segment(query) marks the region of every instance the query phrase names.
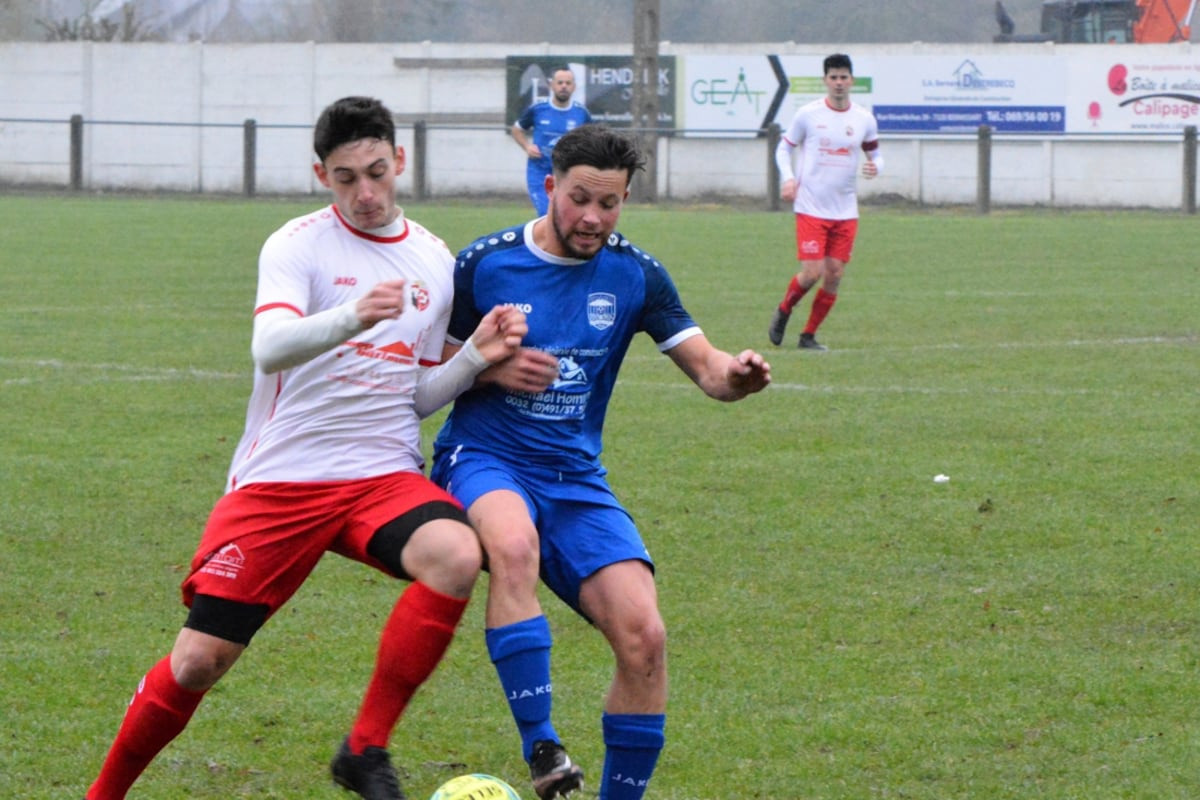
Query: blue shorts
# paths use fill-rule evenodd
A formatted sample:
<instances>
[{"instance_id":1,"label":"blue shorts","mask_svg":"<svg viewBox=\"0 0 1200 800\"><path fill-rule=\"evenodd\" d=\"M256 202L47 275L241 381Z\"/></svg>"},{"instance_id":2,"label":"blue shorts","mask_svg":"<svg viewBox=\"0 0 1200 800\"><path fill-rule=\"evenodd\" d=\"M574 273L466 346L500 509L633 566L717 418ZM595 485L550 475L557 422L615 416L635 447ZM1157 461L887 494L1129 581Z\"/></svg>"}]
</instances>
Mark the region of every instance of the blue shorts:
<instances>
[{"instance_id":1,"label":"blue shorts","mask_svg":"<svg viewBox=\"0 0 1200 800\"><path fill-rule=\"evenodd\" d=\"M457 498L467 509L486 492L505 489L513 491L523 498L540 538L540 567L542 580L558 597L586 618L579 606L579 590L582 581L605 566L627 560L642 560L653 570L653 562L630 515L620 504L605 479L606 472L601 467L585 472L563 472L532 464L515 465L483 452L460 449L444 454L435 461L430 477Z\"/></svg>"}]
</instances>

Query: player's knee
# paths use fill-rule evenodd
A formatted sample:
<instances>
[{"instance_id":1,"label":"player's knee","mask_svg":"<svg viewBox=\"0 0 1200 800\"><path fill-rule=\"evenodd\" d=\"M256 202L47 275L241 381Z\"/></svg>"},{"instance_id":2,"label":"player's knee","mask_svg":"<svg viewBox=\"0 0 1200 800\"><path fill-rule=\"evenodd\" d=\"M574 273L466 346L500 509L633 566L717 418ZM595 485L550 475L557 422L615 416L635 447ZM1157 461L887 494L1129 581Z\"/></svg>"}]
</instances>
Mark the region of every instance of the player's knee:
<instances>
[{"instance_id":1,"label":"player's knee","mask_svg":"<svg viewBox=\"0 0 1200 800\"><path fill-rule=\"evenodd\" d=\"M475 532L469 525L455 521L447 521L444 526L446 530L441 540L437 559L453 584L465 587L468 593L483 566L483 551Z\"/></svg>"},{"instance_id":2,"label":"player's knee","mask_svg":"<svg viewBox=\"0 0 1200 800\"><path fill-rule=\"evenodd\" d=\"M488 567L493 577L503 580L508 576L526 576L533 575L536 581L539 564L539 541L536 530L530 526L513 526L498 530L489 531L484 538Z\"/></svg>"},{"instance_id":3,"label":"player's knee","mask_svg":"<svg viewBox=\"0 0 1200 800\"><path fill-rule=\"evenodd\" d=\"M464 598L470 594L483 563L482 549L473 529L465 523L454 520L444 519L427 523L413 535L404 555L405 573L440 593Z\"/></svg>"},{"instance_id":4,"label":"player's knee","mask_svg":"<svg viewBox=\"0 0 1200 800\"><path fill-rule=\"evenodd\" d=\"M190 691L205 691L211 688L232 666L245 649L245 645L209 634L204 634L186 625L177 640L171 654L172 675L181 687Z\"/></svg>"},{"instance_id":5,"label":"player's knee","mask_svg":"<svg viewBox=\"0 0 1200 800\"><path fill-rule=\"evenodd\" d=\"M666 631L660 615L654 614L625 625L614 643L614 649L617 659L627 669L638 674L652 674L661 669L665 663L666 641Z\"/></svg>"},{"instance_id":6,"label":"player's knee","mask_svg":"<svg viewBox=\"0 0 1200 800\"><path fill-rule=\"evenodd\" d=\"M661 660L666 649L666 641L667 637L665 627L660 616L656 615L647 620L638 633L640 641L640 649L648 655L652 660Z\"/></svg>"},{"instance_id":7,"label":"player's knee","mask_svg":"<svg viewBox=\"0 0 1200 800\"><path fill-rule=\"evenodd\" d=\"M172 659L173 674L180 687L190 691L206 691L216 684L232 665L236 658L211 651L188 650L177 659Z\"/></svg>"}]
</instances>

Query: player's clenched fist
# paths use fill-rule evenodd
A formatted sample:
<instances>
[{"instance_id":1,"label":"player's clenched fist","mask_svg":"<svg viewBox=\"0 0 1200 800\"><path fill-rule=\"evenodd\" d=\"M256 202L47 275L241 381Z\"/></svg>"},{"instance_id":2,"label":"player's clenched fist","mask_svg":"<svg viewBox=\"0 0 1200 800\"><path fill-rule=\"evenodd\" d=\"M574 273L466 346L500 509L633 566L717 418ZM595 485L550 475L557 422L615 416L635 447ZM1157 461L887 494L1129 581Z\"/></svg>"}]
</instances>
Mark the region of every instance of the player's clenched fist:
<instances>
[{"instance_id":1,"label":"player's clenched fist","mask_svg":"<svg viewBox=\"0 0 1200 800\"><path fill-rule=\"evenodd\" d=\"M398 318L405 308L405 291L406 281L402 279L380 282L356 303L356 315L365 328L370 328L379 321Z\"/></svg>"},{"instance_id":2,"label":"player's clenched fist","mask_svg":"<svg viewBox=\"0 0 1200 800\"><path fill-rule=\"evenodd\" d=\"M525 314L514 306L496 306L484 316L471 337L471 341L487 362L494 364L509 358L518 351L523 337L529 332Z\"/></svg>"}]
</instances>

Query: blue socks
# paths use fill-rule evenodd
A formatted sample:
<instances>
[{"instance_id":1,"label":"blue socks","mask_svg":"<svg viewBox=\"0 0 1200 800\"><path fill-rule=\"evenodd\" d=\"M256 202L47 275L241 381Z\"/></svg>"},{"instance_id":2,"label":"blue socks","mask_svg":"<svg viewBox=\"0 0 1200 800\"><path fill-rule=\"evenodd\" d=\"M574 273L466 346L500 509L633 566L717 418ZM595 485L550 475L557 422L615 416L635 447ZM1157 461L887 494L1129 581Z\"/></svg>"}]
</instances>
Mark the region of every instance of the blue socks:
<instances>
[{"instance_id":1,"label":"blue socks","mask_svg":"<svg viewBox=\"0 0 1200 800\"><path fill-rule=\"evenodd\" d=\"M548 622L543 615L497 628L488 629L485 633L487 647L523 742L523 755L526 761L530 759L534 742L542 740L560 741L551 721L552 687L550 672L550 654L552 639Z\"/></svg>"},{"instance_id":2,"label":"blue socks","mask_svg":"<svg viewBox=\"0 0 1200 800\"><path fill-rule=\"evenodd\" d=\"M560 741L551 721L552 689L550 674L550 653L552 641L548 622L543 615L485 631L486 644L522 739L524 759L528 762L535 742L543 740ZM665 740L665 714L607 714L602 717L603 738L606 750L603 772L599 787L599 800L642 800Z\"/></svg>"},{"instance_id":3,"label":"blue socks","mask_svg":"<svg viewBox=\"0 0 1200 800\"><path fill-rule=\"evenodd\" d=\"M599 792L600 800L642 800L665 740L665 714L606 714L602 718L603 732L606 754Z\"/></svg>"}]
</instances>

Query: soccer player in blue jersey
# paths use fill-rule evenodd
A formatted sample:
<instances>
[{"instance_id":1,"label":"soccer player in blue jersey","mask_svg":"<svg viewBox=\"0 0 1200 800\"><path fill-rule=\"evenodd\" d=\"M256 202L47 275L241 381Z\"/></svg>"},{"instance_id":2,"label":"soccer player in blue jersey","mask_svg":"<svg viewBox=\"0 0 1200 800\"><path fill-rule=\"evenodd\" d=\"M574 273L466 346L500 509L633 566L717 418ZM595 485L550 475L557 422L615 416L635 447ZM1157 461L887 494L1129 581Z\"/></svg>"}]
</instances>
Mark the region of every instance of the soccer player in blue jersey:
<instances>
[{"instance_id":1,"label":"soccer player in blue jersey","mask_svg":"<svg viewBox=\"0 0 1200 800\"><path fill-rule=\"evenodd\" d=\"M535 593L539 576L552 591L600 630L611 646L616 662L601 721L606 753L599 789L600 800L636 800L643 796L663 745L667 696L664 624L658 608L652 560L632 519L613 494L600 461L602 425L621 362L634 335L643 330L710 398L733 402L767 387L771 369L761 355L748 349L735 356L714 347L686 311L664 266L615 231L633 173L645 163L629 138L600 124L580 126L562 137L554 151L548 215L479 239L457 255L455 297L443 358L451 358L487 310L498 303L523 310L529 328L521 347L506 361L483 369L473 387L461 395L435 441L433 479L461 500L486 550L490 578L486 615L486 643L520 733L536 793L543 800L564 796L582 786L583 771L569 759L551 721L550 630Z\"/></svg>"},{"instance_id":2,"label":"soccer player in blue jersey","mask_svg":"<svg viewBox=\"0 0 1200 800\"><path fill-rule=\"evenodd\" d=\"M532 103L512 126L512 136L528 156L526 174L528 194L538 215L545 215L548 207L546 181L552 170L552 151L559 138L567 132L581 125L591 122L591 117L586 107L572 99L576 86L573 72L563 65L552 72L550 84L551 99Z\"/></svg>"}]
</instances>

